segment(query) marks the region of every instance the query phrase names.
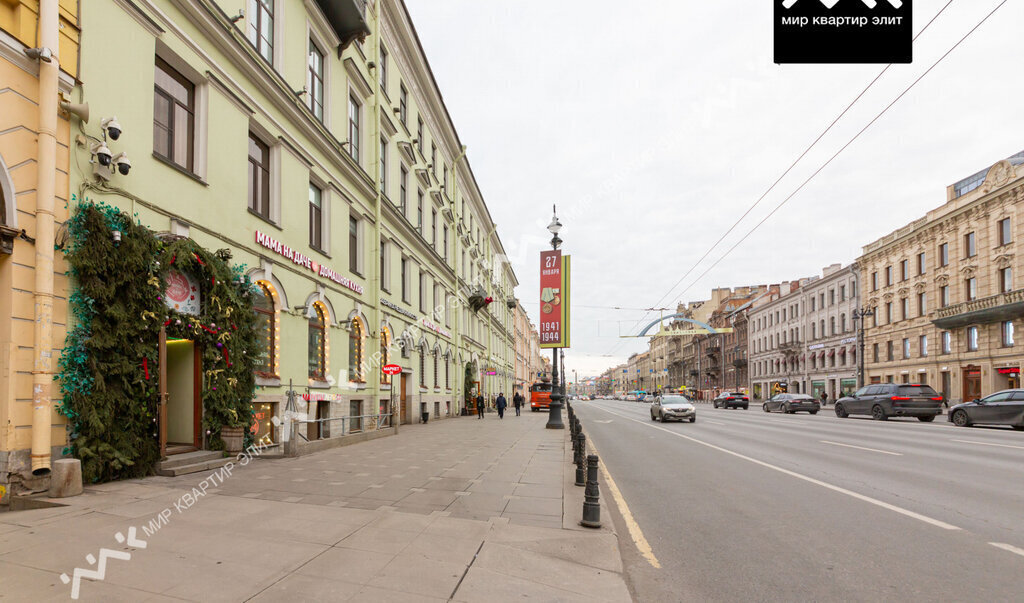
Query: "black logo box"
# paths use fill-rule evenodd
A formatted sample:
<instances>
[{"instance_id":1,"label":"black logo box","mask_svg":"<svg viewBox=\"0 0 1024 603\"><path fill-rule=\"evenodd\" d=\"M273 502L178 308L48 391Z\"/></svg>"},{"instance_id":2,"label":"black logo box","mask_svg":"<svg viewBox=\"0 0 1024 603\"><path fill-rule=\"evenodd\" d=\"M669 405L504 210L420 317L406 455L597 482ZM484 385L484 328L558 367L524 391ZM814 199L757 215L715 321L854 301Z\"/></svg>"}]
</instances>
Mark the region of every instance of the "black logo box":
<instances>
[{"instance_id":1,"label":"black logo box","mask_svg":"<svg viewBox=\"0 0 1024 603\"><path fill-rule=\"evenodd\" d=\"M838 0L830 10L822 0L774 0L774 62L781 63L912 63L912 0L902 0L902 7L896 8L887 0L876 0L873 9L863 0ZM786 9L785 4L792 4L791 8Z\"/></svg>"}]
</instances>

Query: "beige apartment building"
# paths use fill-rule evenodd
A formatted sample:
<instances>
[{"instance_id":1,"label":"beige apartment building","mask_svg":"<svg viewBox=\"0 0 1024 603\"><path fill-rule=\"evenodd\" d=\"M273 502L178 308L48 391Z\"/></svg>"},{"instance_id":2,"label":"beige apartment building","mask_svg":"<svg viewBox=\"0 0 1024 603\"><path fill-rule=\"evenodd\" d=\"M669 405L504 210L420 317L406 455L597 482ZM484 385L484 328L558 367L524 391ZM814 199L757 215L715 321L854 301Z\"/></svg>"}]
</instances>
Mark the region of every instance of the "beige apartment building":
<instances>
[{"instance_id":1,"label":"beige apartment building","mask_svg":"<svg viewBox=\"0 0 1024 603\"><path fill-rule=\"evenodd\" d=\"M1015 343L1015 331L1024 316L1024 288L1016 286L1013 274L1021 269L1020 241L1024 238L1024 151L997 163L948 187L946 203L921 218L865 246L860 261L864 304L875 312L867 321L865 355L867 382L928 383L944 394L950 404L970 400L1007 388L1019 386L1024 350Z\"/></svg>"}]
</instances>

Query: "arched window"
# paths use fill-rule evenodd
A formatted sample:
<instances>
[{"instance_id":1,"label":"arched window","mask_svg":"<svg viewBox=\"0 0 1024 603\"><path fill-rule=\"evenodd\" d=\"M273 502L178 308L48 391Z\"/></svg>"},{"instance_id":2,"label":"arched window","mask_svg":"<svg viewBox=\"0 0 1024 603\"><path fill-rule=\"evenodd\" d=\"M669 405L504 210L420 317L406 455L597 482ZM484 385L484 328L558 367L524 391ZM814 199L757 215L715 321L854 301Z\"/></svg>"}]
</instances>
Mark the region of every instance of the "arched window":
<instances>
[{"instance_id":1,"label":"arched window","mask_svg":"<svg viewBox=\"0 0 1024 603\"><path fill-rule=\"evenodd\" d=\"M361 319L357 317L352 319L351 328L349 338L349 364L348 369L349 381L361 383L366 382L362 373L363 355L363 343L364 331Z\"/></svg>"},{"instance_id":2,"label":"arched window","mask_svg":"<svg viewBox=\"0 0 1024 603\"><path fill-rule=\"evenodd\" d=\"M326 314L323 304L315 301L310 308L308 324L308 375L310 379L321 381L326 380L327 366Z\"/></svg>"},{"instance_id":3,"label":"arched window","mask_svg":"<svg viewBox=\"0 0 1024 603\"><path fill-rule=\"evenodd\" d=\"M447 390L451 390L450 379L450 366L451 364L450 359L447 355L444 357L445 363L445 387Z\"/></svg>"},{"instance_id":4,"label":"arched window","mask_svg":"<svg viewBox=\"0 0 1024 603\"><path fill-rule=\"evenodd\" d=\"M426 369L425 371L426 364L425 360L426 356L426 351L425 347L421 345L418 350L419 354L419 365L420 383L420 387L426 388Z\"/></svg>"},{"instance_id":5,"label":"arched window","mask_svg":"<svg viewBox=\"0 0 1024 603\"><path fill-rule=\"evenodd\" d=\"M845 312L844 314L841 314L840 322L841 326L841 332L843 333L847 332L847 320Z\"/></svg>"},{"instance_id":6,"label":"arched window","mask_svg":"<svg viewBox=\"0 0 1024 603\"><path fill-rule=\"evenodd\" d=\"M435 389L439 387L439 350L435 348L433 355L433 384Z\"/></svg>"},{"instance_id":7,"label":"arched window","mask_svg":"<svg viewBox=\"0 0 1024 603\"><path fill-rule=\"evenodd\" d=\"M391 338L389 329L385 327L381 329L380 338L380 363L382 367L390 362L390 350ZM380 383L383 385L387 385L391 383L391 376L386 374L382 370L380 374Z\"/></svg>"},{"instance_id":8,"label":"arched window","mask_svg":"<svg viewBox=\"0 0 1024 603\"><path fill-rule=\"evenodd\" d=\"M278 329L272 285L264 281L257 281L257 295L254 301L254 308L257 320L257 330L262 345L260 361L257 365L256 371L259 376L269 378L277 378L277 347Z\"/></svg>"},{"instance_id":9,"label":"arched window","mask_svg":"<svg viewBox=\"0 0 1024 603\"><path fill-rule=\"evenodd\" d=\"M830 317L830 334L835 336L836 332L836 321L835 317Z\"/></svg>"}]
</instances>

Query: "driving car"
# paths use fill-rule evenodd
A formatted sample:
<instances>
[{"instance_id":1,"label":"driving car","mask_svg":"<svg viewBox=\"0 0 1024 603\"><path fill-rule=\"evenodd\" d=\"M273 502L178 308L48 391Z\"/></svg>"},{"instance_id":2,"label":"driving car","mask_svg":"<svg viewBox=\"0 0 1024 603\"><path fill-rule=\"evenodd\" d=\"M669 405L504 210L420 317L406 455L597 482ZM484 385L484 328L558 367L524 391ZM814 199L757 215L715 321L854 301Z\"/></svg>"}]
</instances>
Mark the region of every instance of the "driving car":
<instances>
[{"instance_id":1,"label":"driving car","mask_svg":"<svg viewBox=\"0 0 1024 603\"><path fill-rule=\"evenodd\" d=\"M693 424L696 420L696 411L695 407L691 401L685 397L680 395L664 395L652 397L650 411L652 420L659 420L663 422L670 420L682 420L687 419Z\"/></svg>"},{"instance_id":2,"label":"driving car","mask_svg":"<svg viewBox=\"0 0 1024 603\"><path fill-rule=\"evenodd\" d=\"M716 397L713 401L713 408L738 408L749 409L749 396L740 392L723 392Z\"/></svg>"},{"instance_id":3,"label":"driving car","mask_svg":"<svg viewBox=\"0 0 1024 603\"><path fill-rule=\"evenodd\" d=\"M806 411L813 415L817 413L820 409L820 404L817 399L807 394L793 393L780 393L773 396L763 403L762 408L764 412L782 412L788 414L792 414L801 411Z\"/></svg>"},{"instance_id":4,"label":"driving car","mask_svg":"<svg viewBox=\"0 0 1024 603\"><path fill-rule=\"evenodd\" d=\"M836 401L835 410L837 417L842 418L857 414L869 415L875 420L886 420L892 416L916 417L923 422L930 422L942 412L943 397L926 384L905 384L883 383L869 385L861 388L851 395L843 397Z\"/></svg>"},{"instance_id":5,"label":"driving car","mask_svg":"<svg viewBox=\"0 0 1024 603\"><path fill-rule=\"evenodd\" d=\"M1018 430L1024 430L1024 389L1012 389L1001 391L980 399L955 405L950 409L948 420L957 426L966 427L977 425L1009 425Z\"/></svg>"}]
</instances>

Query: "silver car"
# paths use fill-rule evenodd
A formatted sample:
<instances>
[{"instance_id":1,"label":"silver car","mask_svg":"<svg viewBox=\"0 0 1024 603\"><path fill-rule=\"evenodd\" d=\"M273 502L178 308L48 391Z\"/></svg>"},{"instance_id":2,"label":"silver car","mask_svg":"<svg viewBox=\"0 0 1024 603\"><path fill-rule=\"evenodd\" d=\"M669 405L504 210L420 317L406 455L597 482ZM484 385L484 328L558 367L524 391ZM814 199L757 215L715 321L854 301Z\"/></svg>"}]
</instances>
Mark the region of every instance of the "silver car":
<instances>
[{"instance_id":1,"label":"silver car","mask_svg":"<svg viewBox=\"0 0 1024 603\"><path fill-rule=\"evenodd\" d=\"M651 417L652 420L659 420L663 422L670 420L688 420L692 423L696 421L696 411L695 407L691 401L685 397L680 395L661 395L653 398L650 409Z\"/></svg>"}]
</instances>

